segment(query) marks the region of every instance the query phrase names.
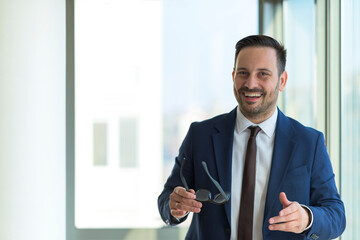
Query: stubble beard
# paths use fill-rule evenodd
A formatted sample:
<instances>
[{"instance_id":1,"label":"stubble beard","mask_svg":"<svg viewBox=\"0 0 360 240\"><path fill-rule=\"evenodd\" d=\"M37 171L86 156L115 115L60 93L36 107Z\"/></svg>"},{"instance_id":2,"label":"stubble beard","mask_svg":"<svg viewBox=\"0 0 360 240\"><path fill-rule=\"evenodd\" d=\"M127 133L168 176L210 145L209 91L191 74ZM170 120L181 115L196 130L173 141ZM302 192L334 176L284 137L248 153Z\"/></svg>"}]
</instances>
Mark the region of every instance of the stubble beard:
<instances>
[{"instance_id":1,"label":"stubble beard","mask_svg":"<svg viewBox=\"0 0 360 240\"><path fill-rule=\"evenodd\" d=\"M278 99L279 89L279 85L280 81L279 81L275 89L269 93L266 92L262 90L261 91L263 95L262 96L261 103L256 106L252 106L258 104L256 103L246 102L246 101L243 97L242 92L245 90L242 88L236 90L234 85L234 93L236 98L239 105L240 110L244 116L248 118L249 119L257 119L266 120L272 112L276 105L277 99Z\"/></svg>"}]
</instances>

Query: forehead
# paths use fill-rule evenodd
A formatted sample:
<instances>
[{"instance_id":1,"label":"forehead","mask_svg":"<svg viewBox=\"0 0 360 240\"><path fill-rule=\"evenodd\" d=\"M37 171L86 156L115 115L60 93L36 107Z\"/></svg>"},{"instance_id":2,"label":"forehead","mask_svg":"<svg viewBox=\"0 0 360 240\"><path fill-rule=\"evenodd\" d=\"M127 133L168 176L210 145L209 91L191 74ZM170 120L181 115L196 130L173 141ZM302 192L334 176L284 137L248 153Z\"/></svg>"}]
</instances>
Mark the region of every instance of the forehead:
<instances>
[{"instance_id":1,"label":"forehead","mask_svg":"<svg viewBox=\"0 0 360 240\"><path fill-rule=\"evenodd\" d=\"M258 68L275 68L276 70L277 62L276 50L270 47L246 47L242 49L241 49L237 57L236 62L236 67L247 68L255 67Z\"/></svg>"}]
</instances>

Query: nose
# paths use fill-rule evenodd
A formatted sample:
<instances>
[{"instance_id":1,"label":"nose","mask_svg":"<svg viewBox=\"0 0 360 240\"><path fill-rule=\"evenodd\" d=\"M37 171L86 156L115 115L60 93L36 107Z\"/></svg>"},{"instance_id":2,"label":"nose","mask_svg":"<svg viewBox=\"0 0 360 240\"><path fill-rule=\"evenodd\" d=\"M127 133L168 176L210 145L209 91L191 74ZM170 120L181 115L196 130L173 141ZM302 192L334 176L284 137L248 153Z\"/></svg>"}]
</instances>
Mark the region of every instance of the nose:
<instances>
[{"instance_id":1,"label":"nose","mask_svg":"<svg viewBox=\"0 0 360 240\"><path fill-rule=\"evenodd\" d=\"M250 74L246 82L245 86L250 89L255 89L258 85L258 80L255 74Z\"/></svg>"}]
</instances>

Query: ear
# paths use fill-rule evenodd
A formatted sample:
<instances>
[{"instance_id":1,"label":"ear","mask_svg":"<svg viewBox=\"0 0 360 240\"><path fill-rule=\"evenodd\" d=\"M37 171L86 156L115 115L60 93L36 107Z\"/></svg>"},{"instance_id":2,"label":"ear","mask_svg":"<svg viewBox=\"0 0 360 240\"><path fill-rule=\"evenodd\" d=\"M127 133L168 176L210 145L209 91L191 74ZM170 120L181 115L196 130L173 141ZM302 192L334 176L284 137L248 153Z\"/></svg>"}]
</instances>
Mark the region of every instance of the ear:
<instances>
[{"instance_id":1,"label":"ear","mask_svg":"<svg viewBox=\"0 0 360 240\"><path fill-rule=\"evenodd\" d=\"M282 74L281 73L280 78L279 91L282 92L283 92L286 84L287 83L287 79L288 75L287 77L287 72L284 70Z\"/></svg>"},{"instance_id":2,"label":"ear","mask_svg":"<svg viewBox=\"0 0 360 240\"><path fill-rule=\"evenodd\" d=\"M233 82L234 82L235 70L235 68L233 68L232 75Z\"/></svg>"}]
</instances>

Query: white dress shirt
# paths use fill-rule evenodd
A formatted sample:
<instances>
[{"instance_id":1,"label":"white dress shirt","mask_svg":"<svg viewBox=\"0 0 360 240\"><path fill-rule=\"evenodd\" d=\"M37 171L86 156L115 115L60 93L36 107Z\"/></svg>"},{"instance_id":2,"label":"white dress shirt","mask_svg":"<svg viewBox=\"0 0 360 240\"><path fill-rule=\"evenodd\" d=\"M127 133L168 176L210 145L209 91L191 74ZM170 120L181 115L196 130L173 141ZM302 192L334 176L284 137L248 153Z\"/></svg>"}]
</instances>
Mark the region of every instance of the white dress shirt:
<instances>
[{"instance_id":1,"label":"white dress shirt","mask_svg":"<svg viewBox=\"0 0 360 240\"><path fill-rule=\"evenodd\" d=\"M253 240L263 240L262 232L266 195L271 166L275 135L275 131L278 112L277 107L271 117L259 124L254 124L245 117L237 107L236 125L234 131L232 166L231 199L231 240L236 240L237 238L238 219L240 204L242 185L243 171L248 140L250 135L250 131L247 127L254 126L259 126L261 129L256 138L257 149L256 160L256 174L255 187L254 206L253 229Z\"/></svg>"}]
</instances>

